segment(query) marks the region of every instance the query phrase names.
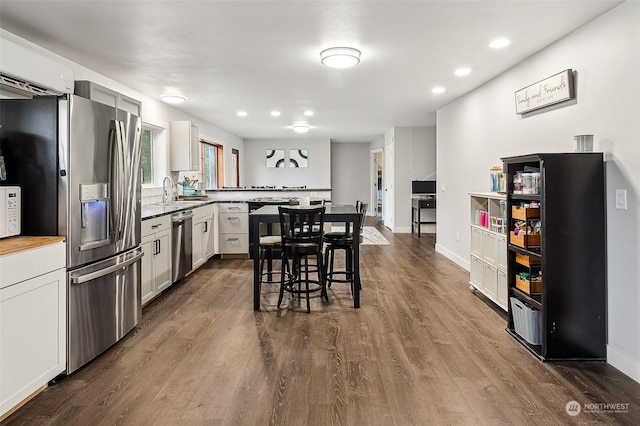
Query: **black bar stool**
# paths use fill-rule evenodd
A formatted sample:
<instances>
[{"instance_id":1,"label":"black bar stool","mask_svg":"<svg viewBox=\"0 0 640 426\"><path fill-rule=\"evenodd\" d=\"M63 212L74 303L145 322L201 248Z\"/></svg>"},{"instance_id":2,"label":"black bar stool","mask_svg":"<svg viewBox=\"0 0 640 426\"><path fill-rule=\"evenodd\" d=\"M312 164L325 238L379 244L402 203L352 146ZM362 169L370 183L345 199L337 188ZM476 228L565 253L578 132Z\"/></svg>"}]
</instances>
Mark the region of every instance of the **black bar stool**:
<instances>
[{"instance_id":1,"label":"black bar stool","mask_svg":"<svg viewBox=\"0 0 640 426\"><path fill-rule=\"evenodd\" d=\"M364 226L364 222L368 205L357 200L356 205L356 211L361 214L360 227L357 234L357 240L354 234L355 230L351 230L349 223L345 223L345 231L340 231L325 233L323 239L325 246L324 262L325 272L325 278L329 288L333 282L342 283L350 283L352 294L353 292L354 279L353 268L353 252L354 244L360 244L362 239L361 234ZM345 270L336 270L334 267L335 254L336 250L345 250Z\"/></svg>"},{"instance_id":2,"label":"black bar stool","mask_svg":"<svg viewBox=\"0 0 640 426\"><path fill-rule=\"evenodd\" d=\"M306 295L307 312L310 313L310 294L319 291L321 296L328 302L328 297L323 274L322 251L325 206L304 208L298 207L288 207L278 206L279 213L281 236L281 281L280 292L277 306L280 307L285 290L291 294ZM316 265L309 264L309 258L315 256ZM316 273L316 279L310 279L310 275ZM291 259L293 267L288 267Z\"/></svg>"}]
</instances>

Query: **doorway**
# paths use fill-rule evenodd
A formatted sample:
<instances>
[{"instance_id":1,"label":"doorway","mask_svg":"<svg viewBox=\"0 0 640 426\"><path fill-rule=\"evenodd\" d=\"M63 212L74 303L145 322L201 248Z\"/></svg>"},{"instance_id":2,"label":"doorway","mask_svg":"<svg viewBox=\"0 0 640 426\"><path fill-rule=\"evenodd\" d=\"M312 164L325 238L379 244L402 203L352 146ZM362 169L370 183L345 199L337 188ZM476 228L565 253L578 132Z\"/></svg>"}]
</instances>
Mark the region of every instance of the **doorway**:
<instances>
[{"instance_id":1,"label":"doorway","mask_svg":"<svg viewBox=\"0 0 640 426\"><path fill-rule=\"evenodd\" d=\"M383 195L384 191L383 178L383 149L371 150L371 167L372 189L370 197L371 215L381 219L383 218Z\"/></svg>"}]
</instances>

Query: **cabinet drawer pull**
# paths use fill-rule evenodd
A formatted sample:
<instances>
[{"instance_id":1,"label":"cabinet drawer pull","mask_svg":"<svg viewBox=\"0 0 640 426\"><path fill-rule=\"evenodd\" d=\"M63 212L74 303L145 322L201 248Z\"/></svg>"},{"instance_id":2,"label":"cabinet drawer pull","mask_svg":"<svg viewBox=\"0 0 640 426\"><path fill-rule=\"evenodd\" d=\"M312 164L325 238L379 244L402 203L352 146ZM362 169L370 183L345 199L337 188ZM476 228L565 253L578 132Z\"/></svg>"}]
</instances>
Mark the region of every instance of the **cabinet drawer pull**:
<instances>
[{"instance_id":1,"label":"cabinet drawer pull","mask_svg":"<svg viewBox=\"0 0 640 426\"><path fill-rule=\"evenodd\" d=\"M239 241L239 238L237 237L231 237L226 239L228 240L226 241Z\"/></svg>"},{"instance_id":2,"label":"cabinet drawer pull","mask_svg":"<svg viewBox=\"0 0 640 426\"><path fill-rule=\"evenodd\" d=\"M240 218L236 216L232 217L228 217L228 220L239 220Z\"/></svg>"},{"instance_id":3,"label":"cabinet drawer pull","mask_svg":"<svg viewBox=\"0 0 640 426\"><path fill-rule=\"evenodd\" d=\"M154 229L155 229L161 226L161 224L154 224L156 225L152 225L151 228Z\"/></svg>"}]
</instances>

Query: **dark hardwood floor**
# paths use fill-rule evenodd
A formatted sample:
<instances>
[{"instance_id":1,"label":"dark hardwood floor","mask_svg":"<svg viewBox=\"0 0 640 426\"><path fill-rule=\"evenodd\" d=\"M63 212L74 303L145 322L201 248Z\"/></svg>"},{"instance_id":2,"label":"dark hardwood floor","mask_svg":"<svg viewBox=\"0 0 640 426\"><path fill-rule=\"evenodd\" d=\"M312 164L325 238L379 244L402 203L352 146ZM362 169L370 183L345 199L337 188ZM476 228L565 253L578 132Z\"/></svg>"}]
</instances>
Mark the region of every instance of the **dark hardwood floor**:
<instances>
[{"instance_id":1,"label":"dark hardwood floor","mask_svg":"<svg viewBox=\"0 0 640 426\"><path fill-rule=\"evenodd\" d=\"M505 332L505 319L498 308L494 308L468 288L469 273L434 251L434 235L393 234L376 224L392 245L362 247L362 308L354 311L348 285L332 285L329 305L316 298L308 315L304 302L287 302L287 309L276 310L277 286L264 288L262 312L252 311L251 261L213 259L146 307L140 325L128 336L86 367L55 383L4 421L8 425L103 425L307 425L548 424L640 424L640 385L605 363L557 364L541 363ZM567 414L566 405L576 400L583 410L575 417ZM619 404L620 414L599 404Z\"/></svg>"}]
</instances>

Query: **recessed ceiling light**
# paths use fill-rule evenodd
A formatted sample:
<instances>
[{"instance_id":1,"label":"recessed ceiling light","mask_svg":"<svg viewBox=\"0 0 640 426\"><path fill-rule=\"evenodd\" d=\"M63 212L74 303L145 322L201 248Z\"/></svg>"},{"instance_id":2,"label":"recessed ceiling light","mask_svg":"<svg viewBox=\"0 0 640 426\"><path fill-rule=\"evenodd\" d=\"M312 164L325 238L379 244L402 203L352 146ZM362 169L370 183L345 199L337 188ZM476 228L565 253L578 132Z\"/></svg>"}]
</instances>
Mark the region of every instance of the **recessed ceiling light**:
<instances>
[{"instance_id":1,"label":"recessed ceiling light","mask_svg":"<svg viewBox=\"0 0 640 426\"><path fill-rule=\"evenodd\" d=\"M245 117L247 116L247 112L245 111L238 111L237 114L239 117Z\"/></svg>"},{"instance_id":2,"label":"recessed ceiling light","mask_svg":"<svg viewBox=\"0 0 640 426\"><path fill-rule=\"evenodd\" d=\"M274 111L276 110L272 111L271 111L270 115L274 117L279 117L281 115L280 111Z\"/></svg>"},{"instance_id":3,"label":"recessed ceiling light","mask_svg":"<svg viewBox=\"0 0 640 426\"><path fill-rule=\"evenodd\" d=\"M161 95L161 99L165 102L171 104L179 104L185 101L186 97L180 95L170 94L164 94L166 95Z\"/></svg>"},{"instance_id":4,"label":"recessed ceiling light","mask_svg":"<svg viewBox=\"0 0 640 426\"><path fill-rule=\"evenodd\" d=\"M304 112L304 115L308 117L311 116L315 115L314 114L314 112L310 110L308 110Z\"/></svg>"},{"instance_id":5,"label":"recessed ceiling light","mask_svg":"<svg viewBox=\"0 0 640 426\"><path fill-rule=\"evenodd\" d=\"M432 88L432 93L436 94L440 94L445 92L446 89L443 87L439 86Z\"/></svg>"},{"instance_id":6,"label":"recessed ceiling light","mask_svg":"<svg viewBox=\"0 0 640 426\"><path fill-rule=\"evenodd\" d=\"M510 44L510 40L503 38L499 38L501 39L496 39L492 41L489 43L489 47L496 49L503 48L509 45Z\"/></svg>"},{"instance_id":7,"label":"recessed ceiling light","mask_svg":"<svg viewBox=\"0 0 640 426\"><path fill-rule=\"evenodd\" d=\"M343 47L334 47L323 50L320 54L322 64L326 65L333 68L346 68L359 64L361 52L355 48Z\"/></svg>"},{"instance_id":8,"label":"recessed ceiling light","mask_svg":"<svg viewBox=\"0 0 640 426\"><path fill-rule=\"evenodd\" d=\"M293 125L292 128L296 133L305 133L309 131L309 127L308 125L300 124L298 125Z\"/></svg>"},{"instance_id":9,"label":"recessed ceiling light","mask_svg":"<svg viewBox=\"0 0 640 426\"><path fill-rule=\"evenodd\" d=\"M470 68L462 67L455 70L454 73L457 76L465 76L470 74L471 73L471 69Z\"/></svg>"}]
</instances>

